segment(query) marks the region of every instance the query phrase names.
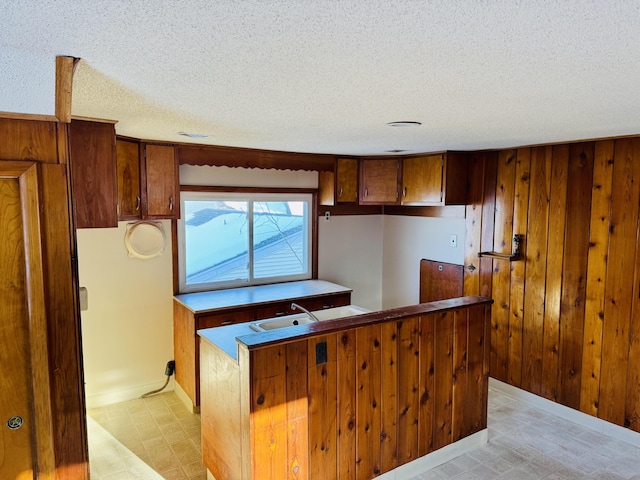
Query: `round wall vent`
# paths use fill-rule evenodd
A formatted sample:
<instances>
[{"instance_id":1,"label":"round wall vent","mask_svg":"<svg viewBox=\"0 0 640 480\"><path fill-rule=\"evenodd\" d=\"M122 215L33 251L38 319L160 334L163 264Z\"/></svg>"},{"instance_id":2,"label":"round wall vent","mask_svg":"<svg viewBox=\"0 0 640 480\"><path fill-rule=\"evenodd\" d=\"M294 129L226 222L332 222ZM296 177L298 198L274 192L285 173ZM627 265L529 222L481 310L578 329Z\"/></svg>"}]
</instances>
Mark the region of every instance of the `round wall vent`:
<instances>
[{"instance_id":1,"label":"round wall vent","mask_svg":"<svg viewBox=\"0 0 640 480\"><path fill-rule=\"evenodd\" d=\"M125 243L129 256L134 258L145 259L153 258L159 255L163 252L165 244L165 234L160 222L141 221L139 222L131 223L126 226L127 230L125 234Z\"/></svg>"}]
</instances>

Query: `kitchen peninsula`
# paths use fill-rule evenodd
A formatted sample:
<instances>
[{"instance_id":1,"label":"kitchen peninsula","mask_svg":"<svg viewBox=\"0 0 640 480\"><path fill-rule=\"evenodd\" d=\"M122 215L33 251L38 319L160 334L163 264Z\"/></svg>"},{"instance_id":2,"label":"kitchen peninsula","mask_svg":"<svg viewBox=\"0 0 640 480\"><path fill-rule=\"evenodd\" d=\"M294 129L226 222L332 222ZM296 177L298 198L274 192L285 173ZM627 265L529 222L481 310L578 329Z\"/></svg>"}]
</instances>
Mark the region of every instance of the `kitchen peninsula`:
<instances>
[{"instance_id":1,"label":"kitchen peninsula","mask_svg":"<svg viewBox=\"0 0 640 480\"><path fill-rule=\"evenodd\" d=\"M204 464L217 480L333 479L338 478L368 479L373 477L396 478L395 473L419 464L428 454L459 441L486 442L489 349L488 342L492 300L484 297L463 297L255 333L245 324L200 330L202 448Z\"/></svg>"},{"instance_id":2,"label":"kitchen peninsula","mask_svg":"<svg viewBox=\"0 0 640 480\"><path fill-rule=\"evenodd\" d=\"M173 316L174 348L174 358L176 362L175 391L191 412L198 412L200 403L199 340L196 332L201 329L239 324L256 320L293 314L290 303L294 302L310 310L322 310L350 304L352 289L323 280L306 280L300 281L176 295L174 299ZM231 337L231 342L235 345L235 340Z\"/></svg>"}]
</instances>

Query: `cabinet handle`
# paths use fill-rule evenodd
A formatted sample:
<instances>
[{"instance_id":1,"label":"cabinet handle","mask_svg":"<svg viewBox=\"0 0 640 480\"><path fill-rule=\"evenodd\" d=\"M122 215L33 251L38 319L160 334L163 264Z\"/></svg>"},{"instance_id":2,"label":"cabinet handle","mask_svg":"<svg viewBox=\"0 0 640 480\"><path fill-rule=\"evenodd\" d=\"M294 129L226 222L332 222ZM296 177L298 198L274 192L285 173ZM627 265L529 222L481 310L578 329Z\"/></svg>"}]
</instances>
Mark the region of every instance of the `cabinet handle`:
<instances>
[{"instance_id":1,"label":"cabinet handle","mask_svg":"<svg viewBox=\"0 0 640 480\"><path fill-rule=\"evenodd\" d=\"M169 199L169 210L172 211L173 209L173 196L170 196Z\"/></svg>"},{"instance_id":2,"label":"cabinet handle","mask_svg":"<svg viewBox=\"0 0 640 480\"><path fill-rule=\"evenodd\" d=\"M339 198L341 198L343 193L343 189L344 188L340 187L338 195Z\"/></svg>"},{"instance_id":3,"label":"cabinet handle","mask_svg":"<svg viewBox=\"0 0 640 480\"><path fill-rule=\"evenodd\" d=\"M276 317L283 316L288 314L288 312L286 312L280 311L282 312L277 312L275 315Z\"/></svg>"},{"instance_id":4,"label":"cabinet handle","mask_svg":"<svg viewBox=\"0 0 640 480\"><path fill-rule=\"evenodd\" d=\"M233 324L235 322L232 320L226 320L220 323L221 326L225 326Z\"/></svg>"},{"instance_id":5,"label":"cabinet handle","mask_svg":"<svg viewBox=\"0 0 640 480\"><path fill-rule=\"evenodd\" d=\"M327 309L334 308L334 305L323 305L322 307L323 309Z\"/></svg>"},{"instance_id":6,"label":"cabinet handle","mask_svg":"<svg viewBox=\"0 0 640 480\"><path fill-rule=\"evenodd\" d=\"M140 209L141 204L141 200L140 196L136 196L136 202L135 211L139 211Z\"/></svg>"},{"instance_id":7,"label":"cabinet handle","mask_svg":"<svg viewBox=\"0 0 640 480\"><path fill-rule=\"evenodd\" d=\"M365 199L368 195L368 187L367 189L365 186L364 193Z\"/></svg>"},{"instance_id":8,"label":"cabinet handle","mask_svg":"<svg viewBox=\"0 0 640 480\"><path fill-rule=\"evenodd\" d=\"M403 197L406 197L407 195L407 187L405 186L403 190Z\"/></svg>"}]
</instances>

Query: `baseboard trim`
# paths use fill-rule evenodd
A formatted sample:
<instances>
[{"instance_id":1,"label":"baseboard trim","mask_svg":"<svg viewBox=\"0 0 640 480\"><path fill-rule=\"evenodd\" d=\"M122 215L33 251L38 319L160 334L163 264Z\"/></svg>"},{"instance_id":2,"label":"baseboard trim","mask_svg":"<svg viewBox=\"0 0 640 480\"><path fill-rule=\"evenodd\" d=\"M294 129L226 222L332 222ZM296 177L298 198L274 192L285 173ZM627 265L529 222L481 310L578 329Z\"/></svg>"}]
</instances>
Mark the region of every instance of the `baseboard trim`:
<instances>
[{"instance_id":1,"label":"baseboard trim","mask_svg":"<svg viewBox=\"0 0 640 480\"><path fill-rule=\"evenodd\" d=\"M113 404L136 399L148 392L159 389L165 384L166 380L165 381L157 382L134 386L123 389L90 395L86 395L85 399L86 403L86 409L90 409L102 407ZM164 392L172 391L174 388L174 382L172 378L167 386L163 391Z\"/></svg>"},{"instance_id":2,"label":"baseboard trim","mask_svg":"<svg viewBox=\"0 0 640 480\"><path fill-rule=\"evenodd\" d=\"M194 414L200 414L200 406L194 406L192 400L177 381L174 384L174 392L184 405L189 413Z\"/></svg>"},{"instance_id":3,"label":"baseboard trim","mask_svg":"<svg viewBox=\"0 0 640 480\"><path fill-rule=\"evenodd\" d=\"M549 400L490 377L489 382L489 388L536 408L605 435L611 438L625 442L640 448L640 433L631 430L592 416Z\"/></svg>"}]
</instances>

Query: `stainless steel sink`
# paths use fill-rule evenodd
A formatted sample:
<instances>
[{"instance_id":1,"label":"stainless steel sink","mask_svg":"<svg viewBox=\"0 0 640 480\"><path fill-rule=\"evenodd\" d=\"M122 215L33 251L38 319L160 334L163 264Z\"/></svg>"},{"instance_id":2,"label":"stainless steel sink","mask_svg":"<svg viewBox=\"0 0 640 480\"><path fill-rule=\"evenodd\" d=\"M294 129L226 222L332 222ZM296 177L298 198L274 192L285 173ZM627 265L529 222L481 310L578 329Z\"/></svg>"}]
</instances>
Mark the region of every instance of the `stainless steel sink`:
<instances>
[{"instance_id":1,"label":"stainless steel sink","mask_svg":"<svg viewBox=\"0 0 640 480\"><path fill-rule=\"evenodd\" d=\"M306 314L302 313L279 317L266 319L250 323L249 327L256 332L260 332L298 325L313 323L315 322ZM355 305L347 305L345 306L337 307L321 310L311 312L321 321L368 313L371 311Z\"/></svg>"}]
</instances>

